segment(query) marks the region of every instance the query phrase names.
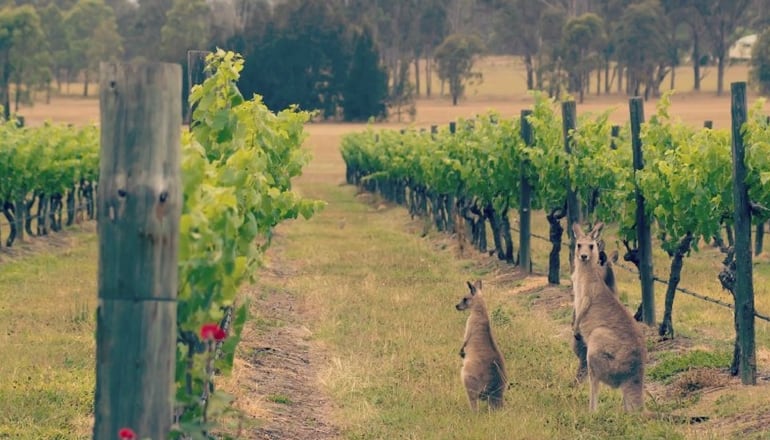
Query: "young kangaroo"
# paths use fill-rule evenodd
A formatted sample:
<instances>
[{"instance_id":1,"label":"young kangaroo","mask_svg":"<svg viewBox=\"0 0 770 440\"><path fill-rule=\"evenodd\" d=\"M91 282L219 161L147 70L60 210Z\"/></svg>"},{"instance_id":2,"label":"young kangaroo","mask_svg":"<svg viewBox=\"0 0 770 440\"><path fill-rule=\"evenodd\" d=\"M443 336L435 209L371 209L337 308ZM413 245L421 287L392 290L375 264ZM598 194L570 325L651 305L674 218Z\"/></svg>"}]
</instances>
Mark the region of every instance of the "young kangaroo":
<instances>
[{"instance_id":1,"label":"young kangaroo","mask_svg":"<svg viewBox=\"0 0 770 440\"><path fill-rule=\"evenodd\" d=\"M503 394L507 386L507 379L503 357L493 337L487 310L482 294L482 282L479 280L474 283L466 282L470 290L455 307L459 312L470 308L470 314L467 320L463 345L460 350L460 355L463 359L463 365L461 371L461 379L466 388L471 409L477 411L477 403L479 399L488 401L490 409L497 409L503 406Z\"/></svg>"},{"instance_id":2,"label":"young kangaroo","mask_svg":"<svg viewBox=\"0 0 770 440\"><path fill-rule=\"evenodd\" d=\"M573 326L575 337L582 339L586 346L587 367L590 389L589 410L596 411L598 404L598 394L600 381L614 388L620 388L623 394L623 406L626 411L641 411L644 405L643 386L646 352L645 341L632 316L620 302L604 281L599 263L599 248L596 238L604 224L598 223L589 236L585 235L578 224L572 225L577 241L575 252L575 270L572 277L576 308L576 314Z\"/></svg>"},{"instance_id":3,"label":"young kangaroo","mask_svg":"<svg viewBox=\"0 0 770 440\"><path fill-rule=\"evenodd\" d=\"M615 251L610 257L606 255L604 241L600 239L600 234L603 224L599 223L588 235L597 242L599 253L598 259L600 276L611 291L615 297L619 297L613 267L613 263L617 261L619 252ZM587 349L584 341L579 335L575 335L573 342L573 351L579 359L579 364L576 373L576 383L580 384L585 378L587 374ZM577 308L578 300L577 295L573 293L574 300L573 309L573 326ZM575 286L573 273L572 285Z\"/></svg>"}]
</instances>

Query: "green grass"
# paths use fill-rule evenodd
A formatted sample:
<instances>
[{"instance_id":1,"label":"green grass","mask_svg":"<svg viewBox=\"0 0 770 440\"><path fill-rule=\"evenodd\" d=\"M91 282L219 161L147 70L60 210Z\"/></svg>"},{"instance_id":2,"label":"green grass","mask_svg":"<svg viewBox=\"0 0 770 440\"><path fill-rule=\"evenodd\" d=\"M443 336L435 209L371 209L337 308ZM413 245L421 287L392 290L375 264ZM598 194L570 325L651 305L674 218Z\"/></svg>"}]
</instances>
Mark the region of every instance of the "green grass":
<instances>
[{"instance_id":1,"label":"green grass","mask_svg":"<svg viewBox=\"0 0 770 440\"><path fill-rule=\"evenodd\" d=\"M94 383L96 280L96 235L82 232L75 235L78 243L73 248L35 256L0 265L0 343L4 354L0 370L0 438L29 439L65 439L90 438Z\"/></svg>"},{"instance_id":2,"label":"green grass","mask_svg":"<svg viewBox=\"0 0 770 440\"><path fill-rule=\"evenodd\" d=\"M723 352L711 352L698 349L686 353L668 352L662 354L656 365L649 369L646 376L657 381L669 382L673 378L679 373L685 371L698 368L719 368L723 369L730 364L732 357L731 353Z\"/></svg>"},{"instance_id":3,"label":"green grass","mask_svg":"<svg viewBox=\"0 0 770 440\"><path fill-rule=\"evenodd\" d=\"M316 339L332 351L330 365L319 374L339 409L335 417L348 439L412 438L417 439L634 438L684 438L674 425L621 413L619 392L604 387L598 414L588 413L587 386L572 386L575 362L569 343L568 323L556 322L546 311L528 310L526 303L508 294L508 286L487 280L484 290L499 345L506 359L511 384L502 412L471 414L459 375L461 360L458 354L467 315L456 311L453 306L466 291L465 281L474 279L489 269L473 261L456 258L435 233L421 239L419 222L410 222L404 209L354 202L354 188L328 184L314 184L312 189L302 188L306 195L323 197L330 205L312 221L300 221L281 227L278 242L282 258L290 262L296 273L286 279L286 287L317 315L311 326Z\"/></svg>"}]
</instances>

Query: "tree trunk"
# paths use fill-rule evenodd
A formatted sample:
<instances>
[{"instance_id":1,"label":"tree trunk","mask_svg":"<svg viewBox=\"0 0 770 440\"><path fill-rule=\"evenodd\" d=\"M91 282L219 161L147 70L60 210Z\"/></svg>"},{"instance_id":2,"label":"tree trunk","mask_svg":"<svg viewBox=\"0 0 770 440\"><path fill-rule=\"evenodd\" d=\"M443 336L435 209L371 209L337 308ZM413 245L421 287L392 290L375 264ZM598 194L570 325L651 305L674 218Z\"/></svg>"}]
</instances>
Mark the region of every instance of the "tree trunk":
<instances>
[{"instance_id":1,"label":"tree trunk","mask_svg":"<svg viewBox=\"0 0 770 440\"><path fill-rule=\"evenodd\" d=\"M534 90L535 88L534 67L532 54L526 53L524 58L526 71L527 90Z\"/></svg>"},{"instance_id":2,"label":"tree trunk","mask_svg":"<svg viewBox=\"0 0 770 440\"><path fill-rule=\"evenodd\" d=\"M670 89L673 90L675 89L675 78L676 66L672 64L670 67L670 74L671 72L670 81Z\"/></svg>"},{"instance_id":3,"label":"tree trunk","mask_svg":"<svg viewBox=\"0 0 770 440\"><path fill-rule=\"evenodd\" d=\"M21 78L20 78L16 81L15 85L14 104L14 112L18 114L20 104L21 94L22 85L21 84Z\"/></svg>"},{"instance_id":4,"label":"tree trunk","mask_svg":"<svg viewBox=\"0 0 770 440\"><path fill-rule=\"evenodd\" d=\"M693 53L692 57L693 67L693 77L694 81L693 90L700 91L701 87L700 60L700 49L699 40L697 32L693 32Z\"/></svg>"},{"instance_id":5,"label":"tree trunk","mask_svg":"<svg viewBox=\"0 0 770 440\"><path fill-rule=\"evenodd\" d=\"M598 68L596 70L596 82L597 80L596 89L596 94L598 97L601 93L601 70L602 69Z\"/></svg>"},{"instance_id":6,"label":"tree trunk","mask_svg":"<svg viewBox=\"0 0 770 440\"><path fill-rule=\"evenodd\" d=\"M425 97L430 98L432 93L432 63L430 58L426 58L425 61L424 71L425 77Z\"/></svg>"},{"instance_id":7,"label":"tree trunk","mask_svg":"<svg viewBox=\"0 0 770 440\"><path fill-rule=\"evenodd\" d=\"M683 258L690 249L693 238L692 234L687 233L678 246L672 258L671 266L665 300L665 306L663 319L659 328L659 335L665 339L673 339L674 335L674 331L672 321L672 311L676 290L681 278L681 272L683 265Z\"/></svg>"},{"instance_id":8,"label":"tree trunk","mask_svg":"<svg viewBox=\"0 0 770 440\"><path fill-rule=\"evenodd\" d=\"M419 56L416 56L414 60L415 78L415 97L419 97L421 92L420 81L420 66L419 62L420 58Z\"/></svg>"},{"instance_id":9,"label":"tree trunk","mask_svg":"<svg viewBox=\"0 0 770 440\"><path fill-rule=\"evenodd\" d=\"M84 75L84 84L83 97L88 97L88 91L90 78L89 77L89 71L90 70L86 69Z\"/></svg>"},{"instance_id":10,"label":"tree trunk","mask_svg":"<svg viewBox=\"0 0 770 440\"><path fill-rule=\"evenodd\" d=\"M721 96L723 92L724 88L725 59L725 55L723 54L718 57L718 61L717 84L717 96Z\"/></svg>"}]
</instances>

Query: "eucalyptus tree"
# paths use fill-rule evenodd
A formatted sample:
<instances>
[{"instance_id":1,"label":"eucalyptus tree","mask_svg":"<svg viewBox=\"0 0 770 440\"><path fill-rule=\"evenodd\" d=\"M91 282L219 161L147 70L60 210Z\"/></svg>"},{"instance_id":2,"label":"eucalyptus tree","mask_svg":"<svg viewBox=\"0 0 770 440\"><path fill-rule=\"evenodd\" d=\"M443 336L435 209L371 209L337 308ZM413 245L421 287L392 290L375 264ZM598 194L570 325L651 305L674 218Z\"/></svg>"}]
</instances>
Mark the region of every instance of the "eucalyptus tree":
<instances>
[{"instance_id":1,"label":"eucalyptus tree","mask_svg":"<svg viewBox=\"0 0 770 440\"><path fill-rule=\"evenodd\" d=\"M698 0L693 2L695 9L702 19L705 27L704 34L710 43L712 53L717 61L717 95L721 95L724 88L724 74L729 48L736 38L735 33L744 22L747 10L752 0Z\"/></svg>"},{"instance_id":2,"label":"eucalyptus tree","mask_svg":"<svg viewBox=\"0 0 770 440\"><path fill-rule=\"evenodd\" d=\"M45 41L40 24L39 16L31 5L12 8L5 8L0 11L0 93L2 100L5 120L10 119L10 84L14 74L32 68L28 64L24 63L19 59L22 47L37 53L46 52Z\"/></svg>"},{"instance_id":3,"label":"eucalyptus tree","mask_svg":"<svg viewBox=\"0 0 770 440\"><path fill-rule=\"evenodd\" d=\"M541 58L538 71L536 71L538 88L547 86L548 93L549 97L560 97L564 83L563 54L562 37L567 18L566 10L562 8L553 6L544 10L540 17L539 26L542 30L541 36L542 44L539 54Z\"/></svg>"},{"instance_id":4,"label":"eucalyptus tree","mask_svg":"<svg viewBox=\"0 0 770 440\"><path fill-rule=\"evenodd\" d=\"M66 77L69 69L68 54L69 56L69 36L63 23L64 17L62 11L54 2L47 6L38 10L42 29L45 34L50 55L50 69L52 77L57 83L57 90L61 93L61 88L62 76ZM50 83L48 89L47 99L50 99Z\"/></svg>"},{"instance_id":5,"label":"eucalyptus tree","mask_svg":"<svg viewBox=\"0 0 770 440\"><path fill-rule=\"evenodd\" d=\"M73 73L82 72L84 84L83 96L88 96L88 88L92 73L97 69L99 60L112 53L120 54L122 48L121 43L122 39L118 33L113 10L101 0L78 0L77 4L66 14L64 21L70 43L70 62L73 68ZM97 41L97 30L99 40Z\"/></svg>"},{"instance_id":6,"label":"eucalyptus tree","mask_svg":"<svg viewBox=\"0 0 770 440\"><path fill-rule=\"evenodd\" d=\"M50 75L50 54L47 47L47 42L41 26L38 14L31 6L23 6L16 9L15 25L13 29L13 41L8 54L10 64L9 69L11 82L15 83L14 111L18 111L24 85L29 91L42 84L46 83ZM4 87L6 91L4 103L7 120L10 104L10 95L9 84L4 82Z\"/></svg>"},{"instance_id":7,"label":"eucalyptus tree","mask_svg":"<svg viewBox=\"0 0 770 440\"><path fill-rule=\"evenodd\" d=\"M752 49L752 54L750 62L750 79L751 85L763 95L770 94L770 30L766 30L759 35L757 40Z\"/></svg>"},{"instance_id":8,"label":"eucalyptus tree","mask_svg":"<svg viewBox=\"0 0 770 440\"><path fill-rule=\"evenodd\" d=\"M480 39L474 35L454 34L446 38L444 42L437 48L435 56L438 66L438 72L441 79L448 82L453 105L457 105L459 99L463 94L467 83L472 80L481 80L481 73L473 71L473 64L484 49L483 45Z\"/></svg>"},{"instance_id":9,"label":"eucalyptus tree","mask_svg":"<svg viewBox=\"0 0 770 440\"><path fill-rule=\"evenodd\" d=\"M637 96L641 94L641 87L644 86L644 97L648 98L655 85L654 72L661 63L665 63L666 55L665 29L662 12L658 0L648 0L642 3L630 5L623 14L616 32L618 61L628 68L629 93Z\"/></svg>"},{"instance_id":10,"label":"eucalyptus tree","mask_svg":"<svg viewBox=\"0 0 770 440\"><path fill-rule=\"evenodd\" d=\"M542 87L542 77L539 73L539 67L542 62L543 35L546 31L541 31L541 18L547 7L546 2L521 0L497 0L495 17L493 24L494 43L500 50L510 54L521 54L526 71L527 89L531 90Z\"/></svg>"},{"instance_id":11,"label":"eucalyptus tree","mask_svg":"<svg viewBox=\"0 0 770 440\"><path fill-rule=\"evenodd\" d=\"M583 102L584 94L589 75L593 67L599 68L600 53L606 39L603 20L597 15L593 13L588 13L569 19L564 28L562 42L564 53L565 67L569 76L569 91L579 93L579 102Z\"/></svg>"},{"instance_id":12,"label":"eucalyptus tree","mask_svg":"<svg viewBox=\"0 0 770 440\"><path fill-rule=\"evenodd\" d=\"M425 90L426 96L431 97L432 70L433 64L433 56L435 49L439 46L446 36L448 32L447 9L445 0L425 0L419 3L420 11L415 50L415 57L414 64L416 92L419 96L421 92L420 81L420 68L419 63L420 59L425 59Z\"/></svg>"},{"instance_id":13,"label":"eucalyptus tree","mask_svg":"<svg viewBox=\"0 0 770 440\"><path fill-rule=\"evenodd\" d=\"M187 51L191 49L206 49L209 42L209 17L212 11L205 0L174 0L172 7L166 15L166 20L161 30L161 56L163 60L170 62L181 62L185 59Z\"/></svg>"}]
</instances>

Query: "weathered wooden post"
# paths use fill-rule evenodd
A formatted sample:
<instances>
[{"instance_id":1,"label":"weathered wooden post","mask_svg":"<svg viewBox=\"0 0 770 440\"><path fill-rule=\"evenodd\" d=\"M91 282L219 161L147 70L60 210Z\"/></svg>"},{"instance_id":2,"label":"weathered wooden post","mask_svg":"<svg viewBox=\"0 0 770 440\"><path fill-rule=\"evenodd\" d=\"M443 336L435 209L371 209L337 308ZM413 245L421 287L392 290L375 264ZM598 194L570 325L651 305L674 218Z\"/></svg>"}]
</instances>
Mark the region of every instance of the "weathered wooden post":
<instances>
[{"instance_id":1,"label":"weathered wooden post","mask_svg":"<svg viewBox=\"0 0 770 440\"><path fill-rule=\"evenodd\" d=\"M532 271L531 256L531 186L528 177L528 169L531 165L529 162L522 160L520 166L520 189L519 212L519 265L521 269L528 273ZM524 142L527 147L532 147L534 141L531 124L529 123L528 116L532 114L532 110L526 109L521 111L521 136Z\"/></svg>"},{"instance_id":2,"label":"weathered wooden post","mask_svg":"<svg viewBox=\"0 0 770 440\"><path fill-rule=\"evenodd\" d=\"M187 53L187 69L188 89L191 93L193 87L202 83L210 76L210 72L206 72L206 57L212 52L201 50L189 50ZM185 119L185 124L189 126L191 122L193 113L195 109L194 105L189 105ZM188 103L189 101L189 94L188 96Z\"/></svg>"},{"instance_id":3,"label":"weathered wooden post","mask_svg":"<svg viewBox=\"0 0 770 440\"><path fill-rule=\"evenodd\" d=\"M745 147L741 130L747 119L746 88L746 82L736 82L731 84L732 102L731 108L732 128L733 186L733 192L735 204L734 221L735 240L734 244L735 258L735 307L738 333L737 337L740 350L739 371L743 385L756 384L756 355L755 350L754 303L751 242L751 209L748 193L748 188L745 182L747 171L745 163Z\"/></svg>"},{"instance_id":4,"label":"weathered wooden post","mask_svg":"<svg viewBox=\"0 0 770 440\"><path fill-rule=\"evenodd\" d=\"M94 439L116 439L119 428L130 428L141 438L163 439L168 437L172 421L175 372L177 297L177 262L179 227L182 199L180 168L181 94L181 67L175 64L157 63L129 64L103 62L100 66L100 89L101 153L98 205L99 264L98 287L95 413Z\"/></svg>"},{"instance_id":5,"label":"weathered wooden post","mask_svg":"<svg viewBox=\"0 0 770 440\"><path fill-rule=\"evenodd\" d=\"M449 121L449 129L451 134L455 134L456 132L456 123L455 121L451 121L450 123Z\"/></svg>"},{"instance_id":6,"label":"weathered wooden post","mask_svg":"<svg viewBox=\"0 0 770 440\"><path fill-rule=\"evenodd\" d=\"M645 202L642 191L636 186L636 227L642 301L642 321L649 326L655 325L655 319L652 250L650 223L645 211ZM636 172L644 168L642 149L642 144L640 136L641 126L644 120L643 97L634 97L629 100L630 120L633 155L634 179L636 179Z\"/></svg>"},{"instance_id":7,"label":"weathered wooden post","mask_svg":"<svg viewBox=\"0 0 770 440\"><path fill-rule=\"evenodd\" d=\"M572 190L572 181L568 174L567 179L567 230L570 241L569 258L570 272L574 271L574 255L576 243L576 239L573 229L573 224L580 222L580 208L576 191ZM576 102L573 100L562 102L562 116L564 144L565 151L569 156L572 152L572 136L570 131L576 129Z\"/></svg>"}]
</instances>

